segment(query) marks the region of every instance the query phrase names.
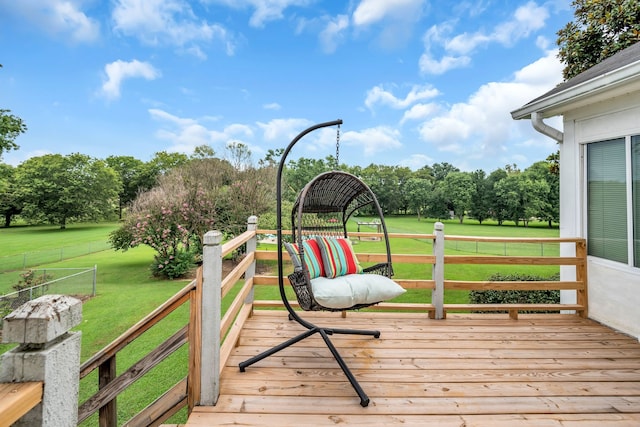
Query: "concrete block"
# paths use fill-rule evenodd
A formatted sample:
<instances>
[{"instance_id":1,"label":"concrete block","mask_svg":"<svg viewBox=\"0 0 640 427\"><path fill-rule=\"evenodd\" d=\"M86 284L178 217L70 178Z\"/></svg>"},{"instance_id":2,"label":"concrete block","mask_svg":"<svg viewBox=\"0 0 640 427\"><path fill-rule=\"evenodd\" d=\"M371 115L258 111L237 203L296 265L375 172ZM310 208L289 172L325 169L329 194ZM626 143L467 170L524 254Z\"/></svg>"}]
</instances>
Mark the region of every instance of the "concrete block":
<instances>
[{"instance_id":1,"label":"concrete block","mask_svg":"<svg viewBox=\"0 0 640 427\"><path fill-rule=\"evenodd\" d=\"M17 382L41 381L45 383L42 402L15 423L15 427L39 426L56 427L77 425L81 332L71 332L65 336L57 339L56 342L43 349L35 350L16 348L2 355L0 359L0 382Z\"/></svg>"},{"instance_id":2,"label":"concrete block","mask_svg":"<svg viewBox=\"0 0 640 427\"><path fill-rule=\"evenodd\" d=\"M7 343L32 344L46 344L65 334L72 328L80 324L82 317L82 302L76 298L63 295L45 295L26 303L4 318L3 325L2 342Z\"/></svg>"}]
</instances>

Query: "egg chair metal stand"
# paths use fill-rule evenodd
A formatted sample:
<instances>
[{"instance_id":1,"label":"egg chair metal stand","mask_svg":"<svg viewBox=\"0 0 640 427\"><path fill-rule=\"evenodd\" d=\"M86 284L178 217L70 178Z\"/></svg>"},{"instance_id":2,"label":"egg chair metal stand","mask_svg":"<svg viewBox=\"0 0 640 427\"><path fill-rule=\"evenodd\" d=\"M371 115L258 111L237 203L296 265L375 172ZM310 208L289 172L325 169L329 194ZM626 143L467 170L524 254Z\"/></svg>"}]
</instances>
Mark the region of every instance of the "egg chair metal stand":
<instances>
[{"instance_id":1,"label":"egg chair metal stand","mask_svg":"<svg viewBox=\"0 0 640 427\"><path fill-rule=\"evenodd\" d=\"M309 273L303 252L303 240L310 236L348 237L347 226L350 217L359 210L366 208L379 217L380 227L386 247L386 261L363 269L363 273L384 275L390 278L393 273L388 235L381 208L374 194L366 184L352 174L340 171L330 171L319 175L310 181L300 192L291 213L292 233L292 241L296 242L302 267L287 276L300 306L305 311L316 311L320 310L339 311L364 308L372 304L357 304L347 308L329 308L321 305L314 298ZM368 336L379 338L381 331L373 330L343 329L316 325L302 318L292 306L287 297L284 284L282 216L282 178L284 166L289 152L300 139L312 131L326 127L340 125L343 120L337 120L314 125L303 131L294 138L284 151L278 166L276 188L276 225L278 254L277 263L279 292L283 303L288 312L288 317L303 326L306 331L239 364L240 371L244 372L247 367L315 334L319 334L358 395L360 399L360 405L366 407L369 403L369 398L360 385L329 337L335 334L348 334ZM335 154L338 162L338 147ZM339 128L336 147L339 142Z\"/></svg>"}]
</instances>

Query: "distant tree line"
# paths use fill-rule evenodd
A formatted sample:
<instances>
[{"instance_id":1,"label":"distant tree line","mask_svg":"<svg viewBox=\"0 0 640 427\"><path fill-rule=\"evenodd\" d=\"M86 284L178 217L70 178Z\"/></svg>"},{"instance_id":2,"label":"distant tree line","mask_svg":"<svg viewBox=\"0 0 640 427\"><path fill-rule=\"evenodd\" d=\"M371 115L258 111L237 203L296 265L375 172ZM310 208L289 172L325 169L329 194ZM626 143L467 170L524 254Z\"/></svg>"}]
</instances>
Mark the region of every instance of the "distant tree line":
<instances>
[{"instance_id":1,"label":"distant tree line","mask_svg":"<svg viewBox=\"0 0 640 427\"><path fill-rule=\"evenodd\" d=\"M281 152L272 150L256 165L252 164L250 151L242 144L231 144L223 158L218 158L209 146L199 147L191 157L180 153L157 152L147 163L130 156L110 156L103 160L76 153L69 155L52 154L31 158L15 167L0 162L0 211L7 227L18 214L26 223L52 223L64 228L68 222L113 219L125 220L124 212L139 211L144 203L150 203L149 194L153 191L160 204L164 201L209 197L215 205L216 226L232 234L242 228L248 215L265 213L273 210L274 200L275 165ZM292 204L298 191L318 173L338 168L358 176L371 187L386 214L407 214L440 219L455 217L461 222L468 217L481 222L491 218L501 224L505 221L526 225L531 218L547 221L550 225L559 220L559 184L558 153L521 171L516 165L507 165L488 174L484 171L464 172L446 162L427 165L415 171L406 167L371 164L365 167L336 164L334 157L315 159L302 158L289 161L285 169L283 198ZM202 191L201 196L185 195L187 191Z\"/></svg>"},{"instance_id":2,"label":"distant tree line","mask_svg":"<svg viewBox=\"0 0 640 427\"><path fill-rule=\"evenodd\" d=\"M481 223L490 218L501 224L505 221L511 221L526 226L531 218L546 221L550 226L559 220L559 177L558 154L556 153L522 171L514 164L496 170L487 175L485 171L464 172L446 162L427 165L415 171L405 167L372 164L366 167L341 165L339 169L352 173L367 183L375 194L385 214L408 214L439 219L457 218L461 224L465 218L473 218ZM334 157L328 157L323 160L302 159L288 162L285 178L287 185L283 197L293 202L297 190L319 173L336 167Z\"/></svg>"},{"instance_id":3,"label":"distant tree line","mask_svg":"<svg viewBox=\"0 0 640 427\"><path fill-rule=\"evenodd\" d=\"M30 158L16 167L0 163L0 210L7 228L17 215L26 223L53 223L63 228L71 222L119 219L123 225L109 237L115 250L125 250L140 245L148 245L157 252L152 271L168 277L181 277L196 261L202 249L202 236L207 230L218 229L229 235L236 235L245 229L247 216L259 215L262 228L275 228L275 172L282 150L271 151L255 165L247 146L231 142L221 158L208 146L198 147L191 156L179 153L158 152L148 163L129 156L110 156L102 160L78 153L68 155L52 154ZM438 163L413 171L406 167L371 164L367 167L340 165L330 156L323 159L302 158L288 162L285 169L283 203L292 204L299 190L318 173L337 168L358 176L371 187L386 214L407 214L442 219L454 216L461 222L466 218L473 218L481 222L491 218L502 224L505 220L526 226L531 217L551 223L558 221L558 177L557 154L522 171L512 164L487 174L483 171L463 172L449 163Z\"/></svg>"}]
</instances>

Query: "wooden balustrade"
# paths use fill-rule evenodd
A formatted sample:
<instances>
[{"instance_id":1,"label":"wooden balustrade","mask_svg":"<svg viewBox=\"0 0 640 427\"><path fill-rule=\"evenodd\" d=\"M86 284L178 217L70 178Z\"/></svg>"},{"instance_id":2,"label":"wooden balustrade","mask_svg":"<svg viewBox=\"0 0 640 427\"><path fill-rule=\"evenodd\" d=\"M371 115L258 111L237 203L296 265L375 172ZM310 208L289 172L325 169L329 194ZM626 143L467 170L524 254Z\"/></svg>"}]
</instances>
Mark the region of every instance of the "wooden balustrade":
<instances>
[{"instance_id":1,"label":"wooden balustrade","mask_svg":"<svg viewBox=\"0 0 640 427\"><path fill-rule=\"evenodd\" d=\"M434 244L432 254L392 254L393 264L426 264L425 277L431 269L431 277L422 279L409 279L395 276L394 280L406 289L427 289L432 291L431 302L403 303L383 303L369 308L373 310L424 311L437 318L445 317L447 311L506 311L514 319L520 311L575 311L582 317L588 316L586 240L581 238L538 238L459 236L446 236L441 229L432 234L389 233L390 239L416 239L436 242L440 234L444 242L472 242L477 244L501 244L515 246L524 244L547 245L573 245L573 255L569 256L543 255L529 255L525 256L472 254L456 255L445 253L445 244ZM489 265L514 266L523 265L571 267L575 269L575 280L549 281L494 281L480 280L476 281L445 279L447 266L464 265ZM576 290L576 303L560 304L453 304L444 302L444 290ZM384 254L359 253L356 255L362 264L384 261ZM261 275L254 278L254 285L270 286L277 285L277 277ZM273 261L277 259L277 252L262 250L255 253L256 260ZM277 301L254 301L254 307L272 308L278 305ZM355 232L349 235L355 237L380 237L381 233ZM257 233L266 234L275 234L274 230L261 230ZM438 316L438 308L442 306L442 314Z\"/></svg>"}]
</instances>

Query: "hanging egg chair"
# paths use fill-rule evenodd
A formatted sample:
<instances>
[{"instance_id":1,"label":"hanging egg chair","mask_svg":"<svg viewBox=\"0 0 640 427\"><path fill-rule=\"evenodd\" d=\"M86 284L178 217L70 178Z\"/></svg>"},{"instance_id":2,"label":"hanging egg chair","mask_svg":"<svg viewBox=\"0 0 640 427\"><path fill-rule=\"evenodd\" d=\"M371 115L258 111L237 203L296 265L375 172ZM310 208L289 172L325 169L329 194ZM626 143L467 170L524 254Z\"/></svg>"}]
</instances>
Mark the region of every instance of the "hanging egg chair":
<instances>
[{"instance_id":1,"label":"hanging egg chair","mask_svg":"<svg viewBox=\"0 0 640 427\"><path fill-rule=\"evenodd\" d=\"M313 126L297 135L285 150L279 163L276 186L278 263L278 280L281 299L289 314L289 319L297 322L307 330L289 340L239 364L240 371L244 372L247 367L316 333L320 334L359 397L361 406L368 407L369 399L329 338L332 334L352 334L379 337L381 332L374 330L345 329L316 325L304 319L292 306L285 294L283 246L290 255L295 270L287 278L294 291L300 307L303 311L344 311L364 308L395 297L406 291L390 279L393 273L389 238L382 211L375 195L365 183L350 173L335 170L318 175L305 185L298 195L291 213L291 242L284 242L282 230L282 174L287 156L295 144L305 135L319 128L337 125L336 163L338 165L339 129L342 119ZM386 251L384 255L370 255L379 262L369 267L361 267L349 239L348 224L353 215L362 212L375 218L374 223L382 235Z\"/></svg>"}]
</instances>

